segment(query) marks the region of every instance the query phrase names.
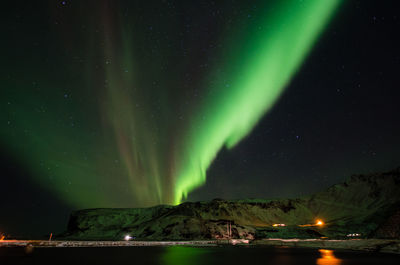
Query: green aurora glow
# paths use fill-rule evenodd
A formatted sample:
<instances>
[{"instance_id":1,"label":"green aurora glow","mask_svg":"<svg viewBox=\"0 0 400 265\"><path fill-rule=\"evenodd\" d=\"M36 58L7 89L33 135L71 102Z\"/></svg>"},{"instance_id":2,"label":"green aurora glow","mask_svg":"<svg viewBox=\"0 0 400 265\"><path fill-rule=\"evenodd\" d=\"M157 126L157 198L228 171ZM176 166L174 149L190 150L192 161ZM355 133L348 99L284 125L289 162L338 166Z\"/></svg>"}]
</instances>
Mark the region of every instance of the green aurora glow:
<instances>
[{"instance_id":1,"label":"green aurora glow","mask_svg":"<svg viewBox=\"0 0 400 265\"><path fill-rule=\"evenodd\" d=\"M63 58L65 71L78 74L70 74L68 79L50 63L45 64L49 72L36 70L29 61L24 72L25 80L36 80L32 86L32 81L7 82L1 96L10 103L1 109L3 119L8 121L9 126L0 133L3 146L19 160L32 174L36 182L72 206L81 208L92 207L143 207L162 203L169 204L178 204L192 191L205 183L207 170L220 150L225 147L231 149L246 136L275 103L299 68L337 8L341 0L312 0L292 1L277 1L275 5L267 4L262 16L252 22L235 27L234 33L222 31L220 38L226 48L215 56L215 62L193 82L200 95L188 103L181 80L185 70L193 65L193 59L176 60L170 48L160 45L160 54L147 52L145 38L139 38L138 25L125 23L105 5L100 13L92 18L91 25L103 25L102 34L91 34L74 36L77 43L85 42L85 66L80 68L67 59ZM165 31L172 32L179 26L179 21L168 20L163 26ZM21 60L41 61L41 57L33 52L31 58ZM159 67L164 64L170 67Z\"/></svg>"},{"instance_id":2,"label":"green aurora glow","mask_svg":"<svg viewBox=\"0 0 400 265\"><path fill-rule=\"evenodd\" d=\"M206 171L221 148L225 146L230 149L248 134L259 120L274 104L290 80L296 72L319 35L322 31L338 5L340 1L305 1L303 5L292 1L284 2L275 14L268 16L260 23L261 27L253 32L251 39L247 39L248 44L239 50L236 50L224 60L227 64L236 66L224 77L214 76L212 87L215 92L208 98L195 118L186 140L185 160L175 188L175 203L179 203L188 193L206 181Z\"/></svg>"}]
</instances>

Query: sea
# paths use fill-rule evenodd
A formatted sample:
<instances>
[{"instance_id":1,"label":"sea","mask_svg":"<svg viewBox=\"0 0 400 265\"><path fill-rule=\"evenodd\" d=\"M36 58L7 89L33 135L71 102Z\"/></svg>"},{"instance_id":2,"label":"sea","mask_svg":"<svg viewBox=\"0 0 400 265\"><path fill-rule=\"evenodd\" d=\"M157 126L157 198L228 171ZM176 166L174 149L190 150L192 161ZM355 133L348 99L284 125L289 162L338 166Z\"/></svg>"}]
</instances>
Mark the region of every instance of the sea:
<instances>
[{"instance_id":1,"label":"sea","mask_svg":"<svg viewBox=\"0 0 400 265\"><path fill-rule=\"evenodd\" d=\"M154 265L158 264L167 265L245 265L269 264L274 265L310 264L325 265L344 265L377 264L381 265L392 264L400 265L400 255L371 252L343 251L324 249L306 249L282 247L242 246L204 246L200 247L188 246L136 246L132 247L62 247L40 248L6 247L0 248L0 265L11 265L31 265L35 264L46 265L68 264L72 265L83 264L88 265L92 264L123 265L135 264Z\"/></svg>"}]
</instances>

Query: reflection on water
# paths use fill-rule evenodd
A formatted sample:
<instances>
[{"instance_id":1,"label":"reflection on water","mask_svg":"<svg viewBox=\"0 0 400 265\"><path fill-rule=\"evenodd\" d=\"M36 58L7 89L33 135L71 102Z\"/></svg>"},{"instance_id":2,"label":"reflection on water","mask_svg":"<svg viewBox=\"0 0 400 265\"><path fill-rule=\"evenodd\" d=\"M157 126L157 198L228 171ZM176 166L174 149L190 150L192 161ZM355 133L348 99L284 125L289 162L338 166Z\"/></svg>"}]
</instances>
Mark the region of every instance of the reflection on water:
<instances>
[{"instance_id":1,"label":"reflection on water","mask_svg":"<svg viewBox=\"0 0 400 265\"><path fill-rule=\"evenodd\" d=\"M266 250L254 248L245 249L227 248L221 248L223 256L219 251L215 251L215 248L208 248L184 246L171 246L164 249L160 257L160 264L167 265L180 265L221 264L245 264L250 257L256 264L265 258L263 254L268 254L267 248ZM303 260L302 255L298 256L296 251L289 249L282 249L276 248L273 256L268 258L270 264L277 264L281 265L290 264L309 264L310 261ZM321 257L315 260L317 265L341 265L344 261L336 257L333 250L319 249ZM244 253L238 254L243 251Z\"/></svg>"},{"instance_id":2,"label":"reflection on water","mask_svg":"<svg viewBox=\"0 0 400 265\"><path fill-rule=\"evenodd\" d=\"M203 261L202 256L210 252L210 248L202 248L179 246L165 247L165 252L161 256L161 264L170 265L192 265L203 264L202 261Z\"/></svg>"},{"instance_id":3,"label":"reflection on water","mask_svg":"<svg viewBox=\"0 0 400 265\"><path fill-rule=\"evenodd\" d=\"M316 262L317 265L340 265L342 262L342 260L335 257L333 250L321 249L319 249L320 255L321 253L321 258L318 258Z\"/></svg>"},{"instance_id":4,"label":"reflection on water","mask_svg":"<svg viewBox=\"0 0 400 265\"><path fill-rule=\"evenodd\" d=\"M398 255L394 254L371 253L337 250L325 250L289 248L281 248L257 246L214 246L204 247L186 246L150 247L145 246L141 247L122 247L76 248L36 248L31 254L26 254L23 248L4 248L0 247L0 265L36 265L80 264L91 265L201 265L304 265L316 264L339 265L365 265L369 264L390 265L396 265L400 264Z\"/></svg>"}]
</instances>

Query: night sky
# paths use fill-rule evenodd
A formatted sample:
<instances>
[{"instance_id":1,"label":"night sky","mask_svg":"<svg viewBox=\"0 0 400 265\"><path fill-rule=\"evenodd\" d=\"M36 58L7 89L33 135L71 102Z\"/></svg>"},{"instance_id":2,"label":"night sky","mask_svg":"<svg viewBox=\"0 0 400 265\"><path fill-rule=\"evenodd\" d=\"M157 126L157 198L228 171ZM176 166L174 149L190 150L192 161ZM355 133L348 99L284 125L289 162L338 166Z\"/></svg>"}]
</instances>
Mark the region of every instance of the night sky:
<instances>
[{"instance_id":1,"label":"night sky","mask_svg":"<svg viewBox=\"0 0 400 265\"><path fill-rule=\"evenodd\" d=\"M2 52L0 103L0 175L0 231L19 236L38 236L61 231L65 228L70 210L99 207L138 207L213 199L282 198L306 195L342 181L352 174L385 171L400 166L399 77L400 62L399 13L395 1L290 0L286 1L105 1L9 1L3 4L1 48Z\"/></svg>"}]
</instances>

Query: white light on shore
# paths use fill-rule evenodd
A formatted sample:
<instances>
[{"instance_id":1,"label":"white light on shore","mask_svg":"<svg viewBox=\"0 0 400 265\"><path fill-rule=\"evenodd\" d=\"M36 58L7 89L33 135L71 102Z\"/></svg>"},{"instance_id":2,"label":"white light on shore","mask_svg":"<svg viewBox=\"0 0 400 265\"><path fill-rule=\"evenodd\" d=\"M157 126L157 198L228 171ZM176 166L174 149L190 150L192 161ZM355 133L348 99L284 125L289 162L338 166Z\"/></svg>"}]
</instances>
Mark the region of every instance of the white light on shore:
<instances>
[{"instance_id":1,"label":"white light on shore","mask_svg":"<svg viewBox=\"0 0 400 265\"><path fill-rule=\"evenodd\" d=\"M358 233L353 233L351 234L347 234L347 237L358 237L362 235Z\"/></svg>"},{"instance_id":2,"label":"white light on shore","mask_svg":"<svg viewBox=\"0 0 400 265\"><path fill-rule=\"evenodd\" d=\"M133 238L129 235L125 235L124 240L127 241L131 240Z\"/></svg>"}]
</instances>

